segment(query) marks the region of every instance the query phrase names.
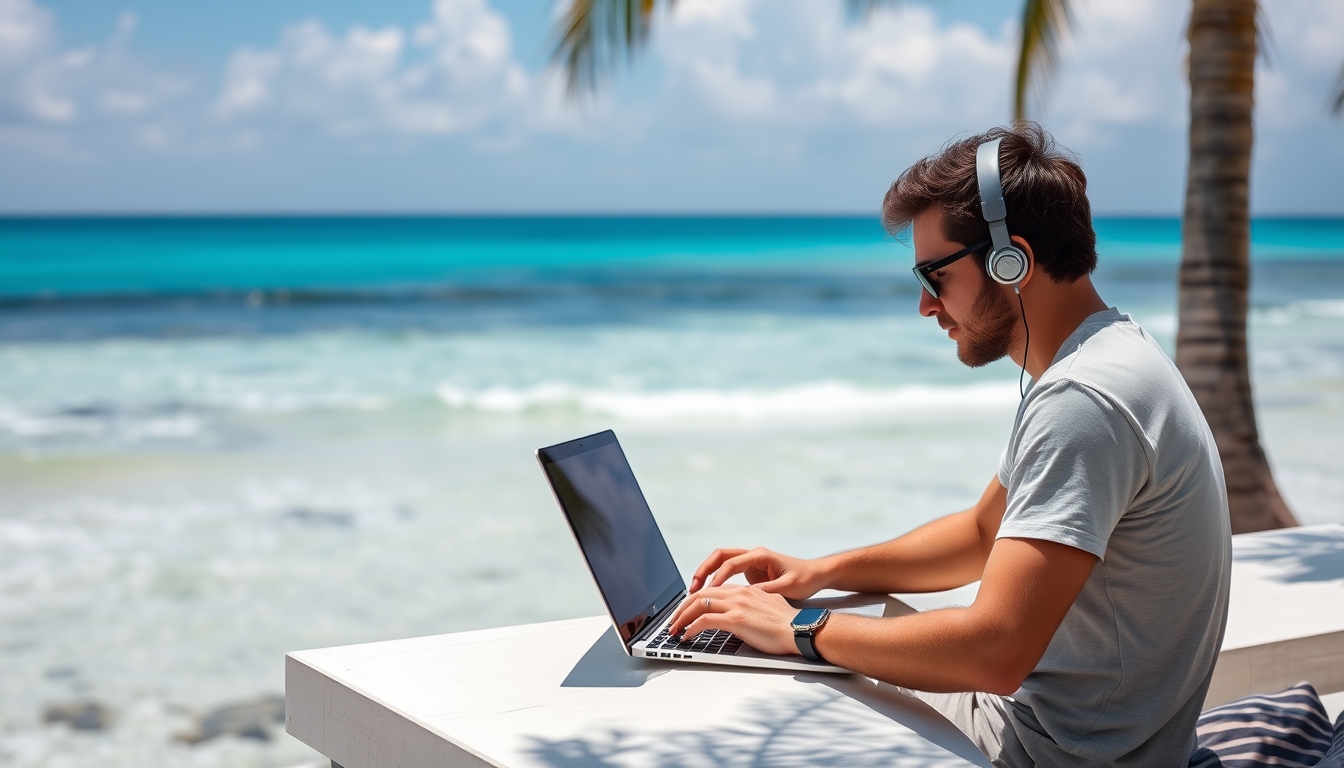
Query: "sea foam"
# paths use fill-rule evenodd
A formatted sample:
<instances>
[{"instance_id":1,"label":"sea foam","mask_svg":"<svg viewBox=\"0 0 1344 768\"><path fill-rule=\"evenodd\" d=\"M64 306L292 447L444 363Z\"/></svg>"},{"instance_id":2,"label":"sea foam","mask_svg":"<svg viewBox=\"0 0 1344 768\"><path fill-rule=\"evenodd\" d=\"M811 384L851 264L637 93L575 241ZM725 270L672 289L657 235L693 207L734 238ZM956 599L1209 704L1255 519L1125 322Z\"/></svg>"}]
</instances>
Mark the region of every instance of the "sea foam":
<instances>
[{"instance_id":1,"label":"sea foam","mask_svg":"<svg viewBox=\"0 0 1344 768\"><path fill-rule=\"evenodd\" d=\"M955 386L910 385L893 388L865 388L843 381L824 381L774 389L679 389L656 391L585 389L562 383L551 383L525 388L492 387L474 390L448 384L438 386L438 398L450 408L500 414L517 414L543 410L576 410L584 413L632 420L698 417L769 418L796 416L837 416L918 411L925 409L995 409L1013 406L1019 398L1014 383L1001 381Z\"/></svg>"}]
</instances>

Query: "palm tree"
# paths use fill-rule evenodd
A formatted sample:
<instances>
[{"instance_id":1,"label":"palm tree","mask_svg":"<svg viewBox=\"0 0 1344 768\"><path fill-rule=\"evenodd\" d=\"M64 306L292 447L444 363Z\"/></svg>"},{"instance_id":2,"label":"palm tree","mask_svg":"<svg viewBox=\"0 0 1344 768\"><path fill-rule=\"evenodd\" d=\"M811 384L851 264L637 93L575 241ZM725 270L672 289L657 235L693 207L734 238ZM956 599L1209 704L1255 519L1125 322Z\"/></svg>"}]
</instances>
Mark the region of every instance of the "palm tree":
<instances>
[{"instance_id":1,"label":"palm tree","mask_svg":"<svg viewBox=\"0 0 1344 768\"><path fill-rule=\"evenodd\" d=\"M1223 461L1233 532L1248 532L1298 524L1280 495L1259 440L1248 365L1247 318L1250 265L1249 171L1253 138L1254 71L1258 48L1258 0L1194 0L1188 29L1190 102L1189 151L1179 281L1176 362L1210 424ZM1022 43L1015 90L1015 118L1023 118L1026 89L1034 71L1054 65L1055 40L1068 24L1069 0L1028 0L1024 10Z\"/></svg>"},{"instance_id":2,"label":"palm tree","mask_svg":"<svg viewBox=\"0 0 1344 768\"><path fill-rule=\"evenodd\" d=\"M1259 438L1251 390L1246 341L1249 279L1249 168L1253 140L1254 68L1258 47L1257 0L1193 0L1188 34L1190 98L1189 159L1183 226L1176 361L1210 424L1223 461L1234 533L1297 525L1277 488ZM606 72L644 46L657 13L675 6L675 0L574 0L559 23L554 61L564 70L571 95L591 91ZM1014 119L1024 120L1028 89L1057 64L1057 41L1069 25L1071 0L1025 0L1014 92ZM893 0L846 0L850 13L861 18ZM1344 73L1341 69L1332 106L1336 113L1344 111Z\"/></svg>"},{"instance_id":3,"label":"palm tree","mask_svg":"<svg viewBox=\"0 0 1344 768\"><path fill-rule=\"evenodd\" d=\"M1254 67L1257 51L1257 0L1193 0L1188 33L1190 96L1189 156L1184 214L1176 361L1210 423L1222 458L1234 531L1254 531L1297 524L1279 493L1259 440L1249 375L1246 334L1250 264L1249 173L1253 139Z\"/></svg>"}]
</instances>

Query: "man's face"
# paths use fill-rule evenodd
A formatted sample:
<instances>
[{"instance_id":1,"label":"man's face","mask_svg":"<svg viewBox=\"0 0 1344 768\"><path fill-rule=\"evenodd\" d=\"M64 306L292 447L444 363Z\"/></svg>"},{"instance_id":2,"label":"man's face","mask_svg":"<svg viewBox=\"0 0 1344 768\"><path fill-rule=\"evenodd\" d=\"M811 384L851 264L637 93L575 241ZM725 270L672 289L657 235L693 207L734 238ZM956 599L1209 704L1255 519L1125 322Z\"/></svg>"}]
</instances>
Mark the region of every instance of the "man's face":
<instances>
[{"instance_id":1,"label":"man's face","mask_svg":"<svg viewBox=\"0 0 1344 768\"><path fill-rule=\"evenodd\" d=\"M1005 288L991 280L983 269L983 258L972 254L930 275L940 295L934 299L927 291L921 290L919 310L922 315L935 318L939 324L957 344L957 354L960 361L971 367L983 366L1007 355L1017 335L1017 311L1005 294ZM912 225L916 264L928 263L955 253L968 245L945 240L942 230L942 211L935 207L917 216Z\"/></svg>"}]
</instances>

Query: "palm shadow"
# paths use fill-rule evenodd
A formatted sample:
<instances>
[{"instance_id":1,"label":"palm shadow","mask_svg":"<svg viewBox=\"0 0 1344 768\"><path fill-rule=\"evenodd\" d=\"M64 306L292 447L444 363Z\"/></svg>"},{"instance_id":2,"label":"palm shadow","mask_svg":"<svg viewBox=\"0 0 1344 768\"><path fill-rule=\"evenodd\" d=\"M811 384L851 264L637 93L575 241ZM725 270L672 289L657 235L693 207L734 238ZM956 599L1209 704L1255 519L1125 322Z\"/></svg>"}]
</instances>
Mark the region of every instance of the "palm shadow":
<instances>
[{"instance_id":1,"label":"palm shadow","mask_svg":"<svg viewBox=\"0 0 1344 768\"><path fill-rule=\"evenodd\" d=\"M602 768L633 765L678 768L697 766L751 766L755 768L889 768L893 766L990 766L989 762L955 727L927 705L892 688L857 677L852 684L802 680L825 691L811 691L804 701L786 701L764 698L746 704L747 715L713 729L671 729L652 732L604 728L579 737L556 739L532 737L524 750L536 763L557 768Z\"/></svg>"},{"instance_id":2,"label":"palm shadow","mask_svg":"<svg viewBox=\"0 0 1344 768\"><path fill-rule=\"evenodd\" d=\"M1239 562L1258 562L1274 566L1281 571L1269 578L1289 583L1330 581L1344 579L1344 526L1331 526L1310 530L1279 530L1269 534L1235 538L1235 560Z\"/></svg>"},{"instance_id":3,"label":"palm shadow","mask_svg":"<svg viewBox=\"0 0 1344 768\"><path fill-rule=\"evenodd\" d=\"M557 739L533 737L526 750L539 764L561 768L597 768L631 764L677 768L684 766L750 766L862 768L889 766L989 765L987 759L955 726L930 706L894 687L862 676L735 668L736 675L790 675L803 686L798 696L782 700L764 697L745 706L747 714L713 729L640 731L605 728L580 737ZM628 656L612 627L607 629L572 668L561 687L639 687L657 676L674 671L677 666ZM913 612L912 608L898 600L881 595L884 616ZM837 608L869 600L874 596L851 596L810 601Z\"/></svg>"}]
</instances>

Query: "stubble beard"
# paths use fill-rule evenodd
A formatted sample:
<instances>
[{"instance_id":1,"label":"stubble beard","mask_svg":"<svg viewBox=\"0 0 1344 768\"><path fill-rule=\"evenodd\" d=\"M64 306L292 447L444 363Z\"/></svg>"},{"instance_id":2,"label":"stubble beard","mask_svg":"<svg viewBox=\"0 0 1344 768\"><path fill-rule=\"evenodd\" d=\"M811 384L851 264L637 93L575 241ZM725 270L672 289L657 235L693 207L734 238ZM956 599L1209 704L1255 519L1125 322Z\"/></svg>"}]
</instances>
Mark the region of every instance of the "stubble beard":
<instances>
[{"instance_id":1,"label":"stubble beard","mask_svg":"<svg viewBox=\"0 0 1344 768\"><path fill-rule=\"evenodd\" d=\"M1001 289L999 284L986 277L972 307L969 317L958 325L962 333L957 345L957 357L967 367L980 367L1006 357L1017 335L1017 311Z\"/></svg>"}]
</instances>

